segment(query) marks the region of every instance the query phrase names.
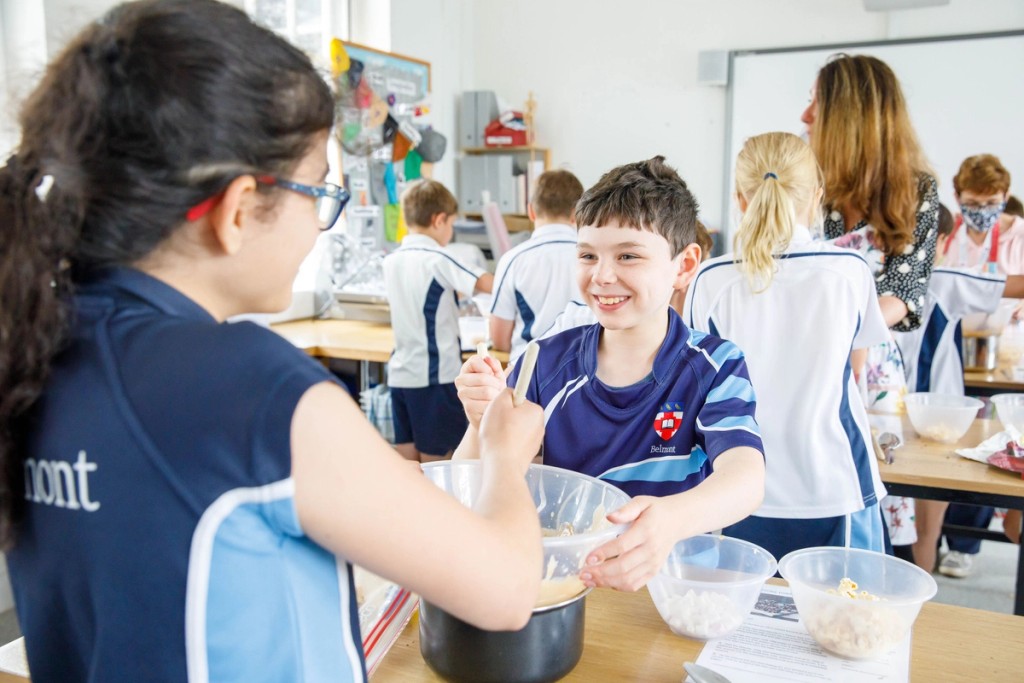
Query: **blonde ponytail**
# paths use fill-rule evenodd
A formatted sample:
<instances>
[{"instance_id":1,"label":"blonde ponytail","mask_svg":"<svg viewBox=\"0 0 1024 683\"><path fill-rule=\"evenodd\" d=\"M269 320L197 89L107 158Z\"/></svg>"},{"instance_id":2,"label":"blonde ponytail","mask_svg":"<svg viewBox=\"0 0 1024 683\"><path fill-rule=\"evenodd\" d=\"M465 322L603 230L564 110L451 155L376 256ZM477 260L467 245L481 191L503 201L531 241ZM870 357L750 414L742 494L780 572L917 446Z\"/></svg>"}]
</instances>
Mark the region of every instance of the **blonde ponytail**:
<instances>
[{"instance_id":1,"label":"blonde ponytail","mask_svg":"<svg viewBox=\"0 0 1024 683\"><path fill-rule=\"evenodd\" d=\"M756 136L747 141L737 158L736 175L736 191L747 201L747 208L743 215L734 243L734 249L739 255L739 267L746 274L750 287L755 293L765 291L770 285L776 269L775 257L784 252L792 239L798 213L806 210L815 199L822 182L821 174L810 147L796 136L788 133L775 132Z\"/></svg>"}]
</instances>

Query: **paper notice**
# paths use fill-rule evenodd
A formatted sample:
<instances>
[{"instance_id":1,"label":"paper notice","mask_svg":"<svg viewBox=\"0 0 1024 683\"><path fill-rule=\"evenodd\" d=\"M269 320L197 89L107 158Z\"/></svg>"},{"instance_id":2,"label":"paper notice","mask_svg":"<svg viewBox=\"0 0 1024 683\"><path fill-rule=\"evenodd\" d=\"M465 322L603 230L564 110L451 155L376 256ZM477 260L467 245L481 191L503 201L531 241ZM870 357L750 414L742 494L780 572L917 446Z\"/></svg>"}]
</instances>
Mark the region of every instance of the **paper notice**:
<instances>
[{"instance_id":1,"label":"paper notice","mask_svg":"<svg viewBox=\"0 0 1024 683\"><path fill-rule=\"evenodd\" d=\"M895 650L881 657L866 661L847 660L828 654L811 637L800 622L789 588L766 585L749 617L737 631L728 637L708 642L695 662L726 676L732 683L762 683L766 682L807 683L823 682L848 683L874 682L905 683L909 680L910 638Z\"/></svg>"}]
</instances>

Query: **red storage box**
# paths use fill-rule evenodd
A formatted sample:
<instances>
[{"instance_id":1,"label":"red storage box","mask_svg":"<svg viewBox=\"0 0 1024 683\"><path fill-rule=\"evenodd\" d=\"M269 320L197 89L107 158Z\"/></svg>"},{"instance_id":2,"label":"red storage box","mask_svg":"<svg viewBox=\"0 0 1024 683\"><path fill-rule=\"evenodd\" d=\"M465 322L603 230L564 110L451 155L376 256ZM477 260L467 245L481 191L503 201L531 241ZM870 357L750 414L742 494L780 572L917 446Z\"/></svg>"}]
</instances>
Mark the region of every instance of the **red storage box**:
<instances>
[{"instance_id":1,"label":"red storage box","mask_svg":"<svg viewBox=\"0 0 1024 683\"><path fill-rule=\"evenodd\" d=\"M488 147L527 146L527 133L521 112L507 112L487 125L484 132L484 144Z\"/></svg>"}]
</instances>

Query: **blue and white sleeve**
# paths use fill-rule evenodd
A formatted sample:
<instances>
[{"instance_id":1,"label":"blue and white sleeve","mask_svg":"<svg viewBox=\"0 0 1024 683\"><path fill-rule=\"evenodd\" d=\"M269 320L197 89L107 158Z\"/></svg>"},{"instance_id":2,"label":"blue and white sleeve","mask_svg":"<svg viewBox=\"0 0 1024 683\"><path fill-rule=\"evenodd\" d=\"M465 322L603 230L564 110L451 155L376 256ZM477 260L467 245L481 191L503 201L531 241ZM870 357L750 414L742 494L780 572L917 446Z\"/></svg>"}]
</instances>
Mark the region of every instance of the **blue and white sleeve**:
<instances>
[{"instance_id":1,"label":"blue and white sleeve","mask_svg":"<svg viewBox=\"0 0 1024 683\"><path fill-rule=\"evenodd\" d=\"M718 368L696 420L698 438L703 440L703 448L712 461L722 452L738 447L747 446L764 453L760 430L755 417L756 399L743 354L732 342L724 341L709 355Z\"/></svg>"}]
</instances>

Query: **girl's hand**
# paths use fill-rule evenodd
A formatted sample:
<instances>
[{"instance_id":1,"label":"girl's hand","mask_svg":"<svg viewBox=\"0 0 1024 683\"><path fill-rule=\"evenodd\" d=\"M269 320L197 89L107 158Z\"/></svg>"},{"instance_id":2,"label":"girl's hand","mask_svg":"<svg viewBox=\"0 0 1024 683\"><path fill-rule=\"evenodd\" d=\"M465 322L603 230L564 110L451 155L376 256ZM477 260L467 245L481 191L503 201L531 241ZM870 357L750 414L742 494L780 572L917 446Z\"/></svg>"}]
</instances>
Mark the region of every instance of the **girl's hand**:
<instances>
[{"instance_id":1,"label":"girl's hand","mask_svg":"<svg viewBox=\"0 0 1024 683\"><path fill-rule=\"evenodd\" d=\"M480 426L480 446L481 458L503 458L521 467L524 474L529 464L540 448L544 433L543 411L537 404L527 401L518 406L513 406L513 394L511 389L504 388L488 405Z\"/></svg>"},{"instance_id":2,"label":"girl's hand","mask_svg":"<svg viewBox=\"0 0 1024 683\"><path fill-rule=\"evenodd\" d=\"M455 380L459 397L471 426L478 430L483 415L492 400L506 388L505 377L499 361L489 356L472 355L463 365L460 374Z\"/></svg>"},{"instance_id":3,"label":"girl's hand","mask_svg":"<svg viewBox=\"0 0 1024 683\"><path fill-rule=\"evenodd\" d=\"M632 526L622 535L594 550L587 558L585 567L580 574L580 578L588 587L610 587L624 591L635 591L645 585L662 567L675 543L678 539L674 538L665 499L648 496L638 496L616 511L607 516L608 520L616 524L633 522Z\"/></svg>"}]
</instances>

